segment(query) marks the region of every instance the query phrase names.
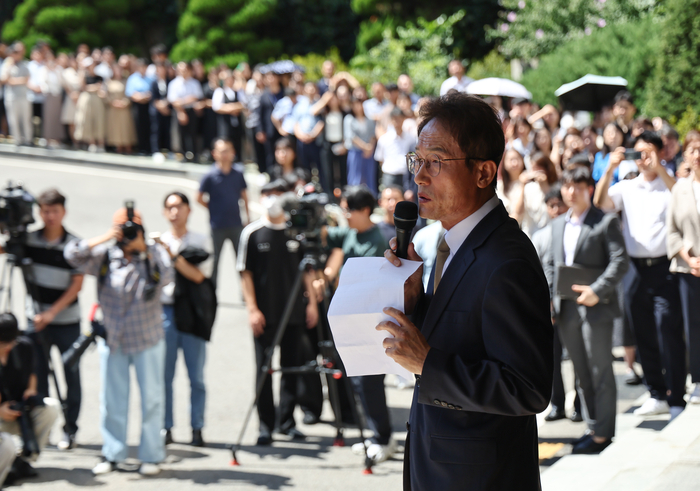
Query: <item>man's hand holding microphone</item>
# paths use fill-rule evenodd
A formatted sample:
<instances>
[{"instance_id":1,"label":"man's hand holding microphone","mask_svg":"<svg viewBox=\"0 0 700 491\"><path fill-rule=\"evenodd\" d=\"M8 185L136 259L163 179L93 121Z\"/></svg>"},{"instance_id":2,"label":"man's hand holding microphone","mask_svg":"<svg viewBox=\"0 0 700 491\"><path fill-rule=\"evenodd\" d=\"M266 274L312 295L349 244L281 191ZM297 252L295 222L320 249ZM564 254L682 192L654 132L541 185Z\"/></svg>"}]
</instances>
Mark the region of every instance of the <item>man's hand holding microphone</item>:
<instances>
[{"instance_id":1,"label":"man's hand holding microphone","mask_svg":"<svg viewBox=\"0 0 700 491\"><path fill-rule=\"evenodd\" d=\"M384 339L383 344L386 354L403 367L415 374L421 374L430 347L422 333L409 319L407 315L413 313L423 288L422 279L423 265L404 283L404 313L394 308L388 307L384 309L384 313L394 318L396 322L384 321L377 325L375 329L387 331L393 336ZM422 262L422 258L416 253L414 246L410 241L411 232L417 221L418 211L415 203L405 201L397 203L394 216L396 226L397 236L390 241L390 249L386 250L384 257L397 267L401 266L401 258L405 259Z\"/></svg>"}]
</instances>

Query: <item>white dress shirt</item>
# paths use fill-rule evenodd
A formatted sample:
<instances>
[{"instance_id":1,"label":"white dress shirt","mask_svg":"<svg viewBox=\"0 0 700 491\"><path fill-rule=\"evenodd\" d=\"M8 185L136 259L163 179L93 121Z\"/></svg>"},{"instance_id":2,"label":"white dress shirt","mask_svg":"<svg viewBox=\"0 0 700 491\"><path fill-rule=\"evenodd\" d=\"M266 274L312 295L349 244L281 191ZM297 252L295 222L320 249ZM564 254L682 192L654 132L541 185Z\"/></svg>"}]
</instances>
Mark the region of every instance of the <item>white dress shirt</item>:
<instances>
[{"instance_id":1,"label":"white dress shirt","mask_svg":"<svg viewBox=\"0 0 700 491\"><path fill-rule=\"evenodd\" d=\"M178 76L170 82L168 86L167 97L168 102L172 103L189 96L194 96L198 99L203 99L203 94L202 87L199 81L193 78L185 80L182 76ZM193 103L188 105L184 107L192 107Z\"/></svg>"},{"instance_id":2,"label":"white dress shirt","mask_svg":"<svg viewBox=\"0 0 700 491\"><path fill-rule=\"evenodd\" d=\"M572 210L569 210L566 215L566 222L563 237L563 244L565 264L569 266L573 265L576 248L581 231L583 223L590 209L589 206L579 217L575 218L572 215Z\"/></svg>"},{"instance_id":3,"label":"white dress shirt","mask_svg":"<svg viewBox=\"0 0 700 491\"><path fill-rule=\"evenodd\" d=\"M464 92L466 88L470 83L474 81L473 79L465 76L459 79L453 75L442 83L440 90L440 96L445 95L449 90L454 89L460 92Z\"/></svg>"},{"instance_id":4,"label":"white dress shirt","mask_svg":"<svg viewBox=\"0 0 700 491\"><path fill-rule=\"evenodd\" d=\"M450 253L444 264L442 272L442 278L444 278L446 272L455 254L469 235L485 216L493 210L499 205L500 201L495 194L491 199L486 202L481 208L455 225L449 230L445 232L444 238L450 249Z\"/></svg>"},{"instance_id":5,"label":"white dress shirt","mask_svg":"<svg viewBox=\"0 0 700 491\"><path fill-rule=\"evenodd\" d=\"M608 193L615 206L615 211L622 211L622 217L623 225L622 230L628 254L634 258L655 258L667 255L666 239L667 233L666 216L671 197L671 192L660 177L649 182L641 175L634 179L621 181L610 187Z\"/></svg>"}]
</instances>

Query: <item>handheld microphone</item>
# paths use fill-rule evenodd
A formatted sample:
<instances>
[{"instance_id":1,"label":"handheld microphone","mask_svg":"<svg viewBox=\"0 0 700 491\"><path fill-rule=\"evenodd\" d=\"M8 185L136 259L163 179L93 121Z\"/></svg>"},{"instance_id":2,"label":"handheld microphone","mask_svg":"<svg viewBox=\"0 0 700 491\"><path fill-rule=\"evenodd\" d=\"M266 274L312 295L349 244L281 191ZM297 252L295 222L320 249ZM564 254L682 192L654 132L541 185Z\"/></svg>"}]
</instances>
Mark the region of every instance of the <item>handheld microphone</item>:
<instances>
[{"instance_id":1,"label":"handheld microphone","mask_svg":"<svg viewBox=\"0 0 700 491\"><path fill-rule=\"evenodd\" d=\"M394 219L396 230L396 243L397 241L396 255L400 258L407 259L408 249L411 237L411 233L416 224L418 217L418 207L415 202L407 201L401 201L396 204L394 215Z\"/></svg>"}]
</instances>

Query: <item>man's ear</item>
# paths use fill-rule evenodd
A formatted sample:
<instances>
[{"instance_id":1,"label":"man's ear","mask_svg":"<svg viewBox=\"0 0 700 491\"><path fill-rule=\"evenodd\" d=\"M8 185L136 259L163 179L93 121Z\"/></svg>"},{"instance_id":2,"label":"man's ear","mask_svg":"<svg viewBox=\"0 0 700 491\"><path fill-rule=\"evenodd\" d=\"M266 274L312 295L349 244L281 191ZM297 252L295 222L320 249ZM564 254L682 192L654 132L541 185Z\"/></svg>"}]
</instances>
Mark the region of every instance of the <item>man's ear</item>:
<instances>
[{"instance_id":1,"label":"man's ear","mask_svg":"<svg viewBox=\"0 0 700 491\"><path fill-rule=\"evenodd\" d=\"M480 189L484 189L490 187L493 181L496 177L498 167L496 163L492 160L488 160L479 162L475 167L475 171L477 175L477 185Z\"/></svg>"}]
</instances>

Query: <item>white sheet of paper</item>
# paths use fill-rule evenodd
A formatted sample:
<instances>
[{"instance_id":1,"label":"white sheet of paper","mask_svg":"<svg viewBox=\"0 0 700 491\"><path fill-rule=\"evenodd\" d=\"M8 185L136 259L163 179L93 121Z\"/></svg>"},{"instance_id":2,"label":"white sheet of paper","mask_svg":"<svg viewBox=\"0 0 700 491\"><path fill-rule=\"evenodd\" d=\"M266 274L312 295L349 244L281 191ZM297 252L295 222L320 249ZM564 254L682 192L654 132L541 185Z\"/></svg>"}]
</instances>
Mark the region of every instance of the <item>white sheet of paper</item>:
<instances>
[{"instance_id":1,"label":"white sheet of paper","mask_svg":"<svg viewBox=\"0 0 700 491\"><path fill-rule=\"evenodd\" d=\"M348 376L384 374L396 374L406 378L413 377L411 373L402 367L386 354L382 344L384 339L392 335L386 331L376 331L375 326L385 320L396 321L382 312L385 307L392 307L404 311L404 282L421 266L421 262L403 260L400 267L395 266L382 257L371 258L351 258L344 264L339 280L339 286L334 295L328 311L328 319L333 335L336 348L343 362Z\"/></svg>"}]
</instances>

